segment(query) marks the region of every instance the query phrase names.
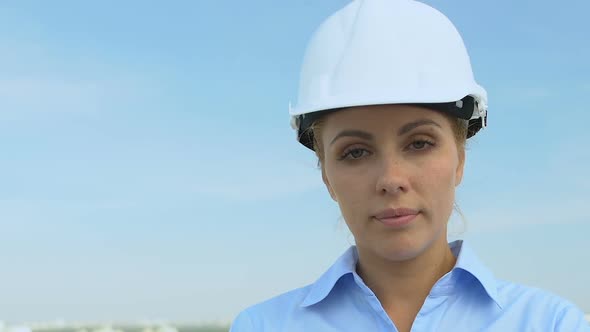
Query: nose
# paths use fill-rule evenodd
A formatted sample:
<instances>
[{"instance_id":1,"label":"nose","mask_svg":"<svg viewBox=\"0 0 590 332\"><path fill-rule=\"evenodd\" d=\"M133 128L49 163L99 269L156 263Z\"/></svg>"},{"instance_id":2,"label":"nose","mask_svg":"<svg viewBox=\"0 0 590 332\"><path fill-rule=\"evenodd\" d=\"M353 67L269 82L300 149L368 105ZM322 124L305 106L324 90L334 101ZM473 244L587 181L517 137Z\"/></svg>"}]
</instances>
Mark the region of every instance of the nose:
<instances>
[{"instance_id":1,"label":"nose","mask_svg":"<svg viewBox=\"0 0 590 332\"><path fill-rule=\"evenodd\" d=\"M409 183L407 171L407 165L404 165L404 162L393 156L388 156L387 158L383 158L380 163L380 167L376 170L377 172L376 190L379 195L395 195L407 192L409 188Z\"/></svg>"}]
</instances>

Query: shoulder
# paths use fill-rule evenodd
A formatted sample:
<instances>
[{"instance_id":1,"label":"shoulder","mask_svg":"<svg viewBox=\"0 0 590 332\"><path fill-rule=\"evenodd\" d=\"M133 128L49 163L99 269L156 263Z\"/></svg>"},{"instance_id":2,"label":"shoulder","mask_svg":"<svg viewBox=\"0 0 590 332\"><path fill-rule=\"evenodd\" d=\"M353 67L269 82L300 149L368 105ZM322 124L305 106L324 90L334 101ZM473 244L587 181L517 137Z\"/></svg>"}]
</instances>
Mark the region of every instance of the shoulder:
<instances>
[{"instance_id":1,"label":"shoulder","mask_svg":"<svg viewBox=\"0 0 590 332\"><path fill-rule=\"evenodd\" d=\"M232 324L230 332L265 331L277 331L281 330L280 325L291 319L296 318L303 309L302 304L313 285L314 284L292 290L251 306L239 313Z\"/></svg>"},{"instance_id":2,"label":"shoulder","mask_svg":"<svg viewBox=\"0 0 590 332\"><path fill-rule=\"evenodd\" d=\"M571 303L563 298L549 291L515 282L499 279L497 279L497 284L498 294L503 305L509 308L518 305L523 305L536 307L536 309L547 308L553 309L555 311L559 311L560 309L571 305Z\"/></svg>"},{"instance_id":3,"label":"shoulder","mask_svg":"<svg viewBox=\"0 0 590 332\"><path fill-rule=\"evenodd\" d=\"M501 300L503 311L508 314L513 313L529 319L538 321L542 320L545 326L552 326L554 331L586 331L590 332L590 327L585 319L584 314L575 304L549 291L538 288L504 280L497 280L498 294Z\"/></svg>"},{"instance_id":4,"label":"shoulder","mask_svg":"<svg viewBox=\"0 0 590 332\"><path fill-rule=\"evenodd\" d=\"M237 317L232 325L231 332L260 331L270 331L274 332L286 330L309 330L309 326L316 326L313 324L322 324L319 312L321 306L315 305L312 311L311 306L319 302L330 303L323 301L330 293L332 301L338 301L339 296L346 296L346 282L342 283L343 276L351 276L356 264L357 258L356 249L353 245L341 255L332 266L313 283L306 286L289 291L252 306L242 311Z\"/></svg>"}]
</instances>

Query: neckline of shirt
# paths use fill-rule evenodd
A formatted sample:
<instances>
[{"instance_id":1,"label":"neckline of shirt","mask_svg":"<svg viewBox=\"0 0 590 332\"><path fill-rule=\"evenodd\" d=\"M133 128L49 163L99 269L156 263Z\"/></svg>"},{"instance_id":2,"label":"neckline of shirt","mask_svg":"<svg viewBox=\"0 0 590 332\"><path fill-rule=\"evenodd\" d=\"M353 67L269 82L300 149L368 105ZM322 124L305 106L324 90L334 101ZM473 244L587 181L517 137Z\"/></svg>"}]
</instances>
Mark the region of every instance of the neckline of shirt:
<instances>
[{"instance_id":1,"label":"neckline of shirt","mask_svg":"<svg viewBox=\"0 0 590 332\"><path fill-rule=\"evenodd\" d=\"M502 308L498 294L497 286L497 282L491 271L481 262L464 240L457 240L449 243L451 251L457 257L457 261L453 269L442 277L435 285L428 297L447 296L456 293L465 283L463 278L471 279L476 281L491 300L500 308ZM356 273L356 265L358 261L358 254L356 246L353 245L345 251L327 271L315 282L311 286L309 292L301 304L302 307L308 307L320 302L328 296L338 281L345 275L350 274L356 279L363 280Z\"/></svg>"}]
</instances>

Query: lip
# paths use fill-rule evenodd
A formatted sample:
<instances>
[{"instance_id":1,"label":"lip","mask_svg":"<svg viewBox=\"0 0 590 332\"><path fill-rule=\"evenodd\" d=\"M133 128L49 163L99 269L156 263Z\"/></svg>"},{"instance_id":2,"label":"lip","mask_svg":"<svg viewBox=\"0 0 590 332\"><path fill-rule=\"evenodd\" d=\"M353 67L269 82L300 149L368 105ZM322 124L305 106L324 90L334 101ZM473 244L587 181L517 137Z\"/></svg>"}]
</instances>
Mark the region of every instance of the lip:
<instances>
[{"instance_id":1,"label":"lip","mask_svg":"<svg viewBox=\"0 0 590 332\"><path fill-rule=\"evenodd\" d=\"M373 216L379 222L386 226L396 228L403 227L411 223L416 217L420 212L416 210L408 208L399 208L395 209L385 209Z\"/></svg>"}]
</instances>

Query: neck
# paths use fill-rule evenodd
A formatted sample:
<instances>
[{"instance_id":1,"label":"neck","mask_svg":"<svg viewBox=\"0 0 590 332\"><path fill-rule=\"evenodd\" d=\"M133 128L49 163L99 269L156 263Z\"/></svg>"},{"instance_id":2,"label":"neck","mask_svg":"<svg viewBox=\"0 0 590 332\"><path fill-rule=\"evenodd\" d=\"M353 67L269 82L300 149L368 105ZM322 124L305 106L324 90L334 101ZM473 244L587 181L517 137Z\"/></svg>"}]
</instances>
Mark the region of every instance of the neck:
<instances>
[{"instance_id":1,"label":"neck","mask_svg":"<svg viewBox=\"0 0 590 332\"><path fill-rule=\"evenodd\" d=\"M412 303L420 307L434 285L441 277L452 269L456 262L455 258L446 241L446 236L426 249L421 254L414 258L402 261L393 261L375 254L362 248L358 247L359 259L357 269L358 273L367 285L375 294L385 308L397 307Z\"/></svg>"}]
</instances>

